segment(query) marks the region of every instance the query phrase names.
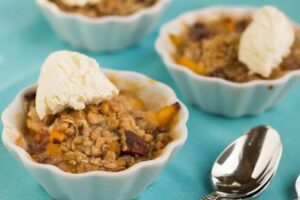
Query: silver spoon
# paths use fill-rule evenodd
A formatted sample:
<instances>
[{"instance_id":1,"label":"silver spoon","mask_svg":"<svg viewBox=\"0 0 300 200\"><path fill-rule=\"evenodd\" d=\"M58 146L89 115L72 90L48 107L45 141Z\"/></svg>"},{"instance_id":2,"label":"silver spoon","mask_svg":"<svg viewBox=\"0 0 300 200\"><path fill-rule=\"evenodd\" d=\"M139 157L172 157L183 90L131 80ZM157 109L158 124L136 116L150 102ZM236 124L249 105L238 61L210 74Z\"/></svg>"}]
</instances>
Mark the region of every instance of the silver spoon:
<instances>
[{"instance_id":1,"label":"silver spoon","mask_svg":"<svg viewBox=\"0 0 300 200\"><path fill-rule=\"evenodd\" d=\"M282 144L278 132L270 126L259 126L252 129L229 145L220 155L216 160L213 166L211 174L213 186L216 191L213 193L202 198L202 200L235 199L242 199L245 197L250 198L257 195L265 189L277 169L282 153Z\"/></svg>"},{"instance_id":2,"label":"silver spoon","mask_svg":"<svg viewBox=\"0 0 300 200\"><path fill-rule=\"evenodd\" d=\"M252 199L258 196L259 195L266 189L270 182L273 176L266 182L267 183L260 188L260 189L255 192L248 195L237 198L238 199L243 200L247 200Z\"/></svg>"},{"instance_id":3,"label":"silver spoon","mask_svg":"<svg viewBox=\"0 0 300 200\"><path fill-rule=\"evenodd\" d=\"M255 192L245 196L241 196L237 198L231 198L219 197L216 199L220 200L218 199L227 200L248 200L252 199L256 197L260 194L266 189L270 182L270 180L263 186L262 187L262 188ZM215 200L216 196L212 196L214 197L208 195L204 197L208 198L203 200Z\"/></svg>"}]
</instances>

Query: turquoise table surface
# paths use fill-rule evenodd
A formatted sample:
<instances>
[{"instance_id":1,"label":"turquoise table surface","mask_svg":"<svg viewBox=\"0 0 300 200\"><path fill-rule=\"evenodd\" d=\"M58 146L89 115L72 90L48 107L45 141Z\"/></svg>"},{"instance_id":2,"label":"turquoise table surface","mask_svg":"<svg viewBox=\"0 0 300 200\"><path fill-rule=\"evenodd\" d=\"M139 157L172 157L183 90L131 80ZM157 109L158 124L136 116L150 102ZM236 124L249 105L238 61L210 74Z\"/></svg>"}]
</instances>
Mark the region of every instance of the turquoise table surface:
<instances>
[{"instance_id":1,"label":"turquoise table surface","mask_svg":"<svg viewBox=\"0 0 300 200\"><path fill-rule=\"evenodd\" d=\"M137 71L147 75L154 79L167 83L175 90L180 99L187 105L190 112L190 118L188 123L189 137L186 144L152 185L140 196L140 200L197 200L200 196L212 191L212 187L210 183L210 169L216 157L227 145L250 127L260 124L268 124L273 126L281 133L284 149L278 172L265 192L257 200L282 200L295 199L294 183L300 171L300 84L296 85L280 103L277 107L259 116L234 119L230 119L206 114L192 106L185 100L165 69L162 62L154 51L153 44L158 35L159 25L188 10L219 4L248 4L257 5L272 4L277 6L284 11L294 20L300 22L300 0L245 0L241 1L225 0L221 1L215 0L174 0L152 34L147 37L140 45L131 48L114 54L99 54L80 51L97 59L103 67L117 69ZM37 80L41 63L50 52L63 49L75 50L56 37L38 10L33 0L0 0L0 113L10 103L20 89ZM0 147L0 200L46 200L51 198L20 164L16 159L9 154L1 142Z\"/></svg>"}]
</instances>

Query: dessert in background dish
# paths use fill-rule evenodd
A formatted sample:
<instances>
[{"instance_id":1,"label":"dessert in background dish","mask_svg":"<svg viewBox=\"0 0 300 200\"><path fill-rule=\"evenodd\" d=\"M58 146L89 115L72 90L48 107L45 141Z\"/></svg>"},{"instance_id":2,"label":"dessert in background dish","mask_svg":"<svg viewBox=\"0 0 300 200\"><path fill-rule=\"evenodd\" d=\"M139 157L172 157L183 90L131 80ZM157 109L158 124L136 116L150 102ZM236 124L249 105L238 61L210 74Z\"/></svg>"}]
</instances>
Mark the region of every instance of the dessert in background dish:
<instances>
[{"instance_id":1,"label":"dessert in background dish","mask_svg":"<svg viewBox=\"0 0 300 200\"><path fill-rule=\"evenodd\" d=\"M176 48L174 55L174 60L180 65L188 68L198 74L204 76L221 78L229 81L241 83L255 80L270 79L278 79L290 71L295 70L300 68L300 45L299 38L295 38L295 32L299 35L297 31L286 16L276 8L269 6L265 6L258 10L252 15L238 17L224 14L222 17L211 19L213 20L200 18L191 25L184 24L184 31L177 35L171 33L170 38Z\"/></svg>"},{"instance_id":2,"label":"dessert in background dish","mask_svg":"<svg viewBox=\"0 0 300 200\"><path fill-rule=\"evenodd\" d=\"M268 6L257 8L246 6L216 6L183 13L182 15L162 26L159 37L156 42L156 50L161 57L167 69L188 101L202 110L211 113L231 117L239 117L249 115L257 115L277 105L280 100L300 77L300 40L300 32L297 24L291 24L290 20L278 9Z\"/></svg>"},{"instance_id":3,"label":"dessert in background dish","mask_svg":"<svg viewBox=\"0 0 300 200\"><path fill-rule=\"evenodd\" d=\"M105 76L100 70L96 61L81 54L64 51L51 54L42 65L37 92L25 93L24 106L26 115L23 135L25 139L22 147L26 149L36 162L54 165L67 172L80 173L99 170L104 171L118 171L126 169L139 162L156 158L173 139L170 129L173 120L180 110L180 104L176 102L157 110L148 109L140 99L129 89L120 91Z\"/></svg>"},{"instance_id":4,"label":"dessert in background dish","mask_svg":"<svg viewBox=\"0 0 300 200\"><path fill-rule=\"evenodd\" d=\"M74 47L79 49L83 49L95 52L114 52L137 44L147 35L151 32L155 24L165 11L171 0L36 0L38 6L56 34L62 39Z\"/></svg>"},{"instance_id":5,"label":"dessert in background dish","mask_svg":"<svg viewBox=\"0 0 300 200\"><path fill-rule=\"evenodd\" d=\"M48 0L58 6L62 10L66 12L70 12L77 13L90 17L96 18L97 17L107 16L111 15L124 16L132 14L140 10L153 6L158 0Z\"/></svg>"}]
</instances>

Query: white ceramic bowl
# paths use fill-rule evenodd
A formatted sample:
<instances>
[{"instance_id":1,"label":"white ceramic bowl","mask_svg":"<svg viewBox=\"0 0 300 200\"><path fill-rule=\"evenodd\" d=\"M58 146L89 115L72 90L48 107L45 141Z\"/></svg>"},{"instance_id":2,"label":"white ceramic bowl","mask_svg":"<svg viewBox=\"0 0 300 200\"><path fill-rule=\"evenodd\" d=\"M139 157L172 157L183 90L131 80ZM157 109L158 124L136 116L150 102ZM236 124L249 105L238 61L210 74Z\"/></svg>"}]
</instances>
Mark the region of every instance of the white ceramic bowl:
<instances>
[{"instance_id":1,"label":"white ceramic bowl","mask_svg":"<svg viewBox=\"0 0 300 200\"><path fill-rule=\"evenodd\" d=\"M257 115L272 107L274 107L281 98L287 92L289 88L300 76L300 70L291 71L279 79L273 80L260 80L244 83L236 83L227 81L219 78L202 76L195 73L188 69L177 64L172 57L176 49L169 37L170 34L179 35L186 26L182 26L182 23L189 24L193 24L197 19L201 18L205 20L209 20L218 18L224 14L235 16L251 15L256 8L250 7L231 7L221 6L219 7L211 7L185 13L174 20L164 25L161 29L159 37L156 42L156 50L161 57L167 69L189 102L203 110L210 113L231 117L239 117L247 115Z\"/></svg>"},{"instance_id":2,"label":"white ceramic bowl","mask_svg":"<svg viewBox=\"0 0 300 200\"><path fill-rule=\"evenodd\" d=\"M44 15L58 36L76 48L102 52L116 51L138 43L142 39L151 31L156 21L163 13L171 0L159 0L154 6L138 11L130 16L108 16L97 18L91 18L75 13L69 13L62 11L53 3L46 0L37 0L37 4Z\"/></svg>"},{"instance_id":3,"label":"white ceramic bowl","mask_svg":"<svg viewBox=\"0 0 300 200\"><path fill-rule=\"evenodd\" d=\"M123 171L117 172L108 172L100 171L77 174L67 173L52 165L42 164L33 161L28 153L23 149L15 144L16 140L21 134L24 119L23 102L23 97L26 92L35 90L35 86L28 87L20 92L15 99L5 110L2 116L4 127L2 134L2 141L6 148L18 159L43 187L49 194L52 198L60 200L126 200L133 199L139 196L143 190L147 187L164 168L168 162L183 145L187 138L187 129L186 124L188 117L188 110L177 98L173 90L164 84L152 80L140 74L132 72L105 70L106 74L111 77L119 89L126 89L130 88L137 92L138 96L144 101L149 108L153 109L157 109L165 105L179 101L181 105L181 108L178 117L172 131L175 135L175 140L168 145L160 156L152 160L140 162Z\"/></svg>"}]
</instances>

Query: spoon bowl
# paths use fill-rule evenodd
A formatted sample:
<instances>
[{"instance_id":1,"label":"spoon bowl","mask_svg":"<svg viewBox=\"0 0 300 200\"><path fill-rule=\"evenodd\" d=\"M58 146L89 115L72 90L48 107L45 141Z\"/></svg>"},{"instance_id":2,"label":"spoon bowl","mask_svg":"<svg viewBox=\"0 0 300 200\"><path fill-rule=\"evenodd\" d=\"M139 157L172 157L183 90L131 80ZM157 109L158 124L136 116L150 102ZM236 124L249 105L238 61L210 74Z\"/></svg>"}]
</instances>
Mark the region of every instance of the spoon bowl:
<instances>
[{"instance_id":1,"label":"spoon bowl","mask_svg":"<svg viewBox=\"0 0 300 200\"><path fill-rule=\"evenodd\" d=\"M220 198L218 197L235 199L239 198L244 199L245 197L250 198L259 194L266 188L274 174L275 174L282 154L282 145L280 137L276 130L269 126L257 126L249 131L229 145L220 155L216 160L213 166L211 174L213 187L217 191L215 194L215 199Z\"/></svg>"},{"instance_id":2,"label":"spoon bowl","mask_svg":"<svg viewBox=\"0 0 300 200\"><path fill-rule=\"evenodd\" d=\"M272 176L266 183L266 184L262 186L259 190L257 190L254 192L248 195L240 197L237 197L237 199L242 200L248 200L253 199L262 193L268 186L269 185L272 178ZM224 200L226 200L225 198Z\"/></svg>"}]
</instances>

